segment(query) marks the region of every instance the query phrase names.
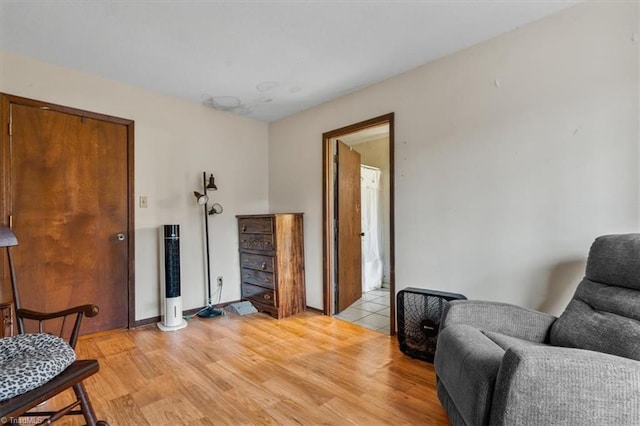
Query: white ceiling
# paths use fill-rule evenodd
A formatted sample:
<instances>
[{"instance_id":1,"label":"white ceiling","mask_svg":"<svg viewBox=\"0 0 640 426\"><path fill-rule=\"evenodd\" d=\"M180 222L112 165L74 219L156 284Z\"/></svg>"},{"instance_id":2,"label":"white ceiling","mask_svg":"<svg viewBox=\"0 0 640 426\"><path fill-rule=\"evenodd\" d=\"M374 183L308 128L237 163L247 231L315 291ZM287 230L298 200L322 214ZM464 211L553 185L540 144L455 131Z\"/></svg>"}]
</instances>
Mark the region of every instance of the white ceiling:
<instances>
[{"instance_id":1,"label":"white ceiling","mask_svg":"<svg viewBox=\"0 0 640 426\"><path fill-rule=\"evenodd\" d=\"M113 0L0 0L0 49L9 51L230 111L265 121L274 121L409 70L427 62L491 38L579 2L571 0L366 1L208 1L175 0L171 1Z\"/></svg>"}]
</instances>

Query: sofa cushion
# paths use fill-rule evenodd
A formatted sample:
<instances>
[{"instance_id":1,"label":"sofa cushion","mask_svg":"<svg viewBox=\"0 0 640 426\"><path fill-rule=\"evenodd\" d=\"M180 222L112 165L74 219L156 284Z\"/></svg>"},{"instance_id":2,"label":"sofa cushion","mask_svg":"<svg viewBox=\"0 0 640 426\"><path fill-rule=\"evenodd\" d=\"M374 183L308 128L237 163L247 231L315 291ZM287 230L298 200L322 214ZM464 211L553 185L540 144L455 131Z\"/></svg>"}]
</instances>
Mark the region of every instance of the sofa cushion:
<instances>
[{"instance_id":1,"label":"sofa cushion","mask_svg":"<svg viewBox=\"0 0 640 426\"><path fill-rule=\"evenodd\" d=\"M477 329L463 324L455 324L443 329L438 338L438 347L434 362L437 376L451 398L464 422L469 425L484 424L488 422L496 377L505 351L485 335Z\"/></svg>"},{"instance_id":2,"label":"sofa cushion","mask_svg":"<svg viewBox=\"0 0 640 426\"><path fill-rule=\"evenodd\" d=\"M59 337L47 334L24 334L0 339L0 401L6 400L34 389L46 383L66 369L76 358L74 350L63 340Z\"/></svg>"},{"instance_id":3,"label":"sofa cushion","mask_svg":"<svg viewBox=\"0 0 640 426\"><path fill-rule=\"evenodd\" d=\"M558 320L552 325L550 339L552 345L584 349L607 353L640 361L640 292L626 288L610 286L593 282L585 278L578 287L574 297Z\"/></svg>"},{"instance_id":4,"label":"sofa cushion","mask_svg":"<svg viewBox=\"0 0 640 426\"><path fill-rule=\"evenodd\" d=\"M621 234L619 235L607 235L599 237L595 240L591 247L586 268L586 278L591 281L609 285L613 285L631 289L640 290L640 234Z\"/></svg>"}]
</instances>

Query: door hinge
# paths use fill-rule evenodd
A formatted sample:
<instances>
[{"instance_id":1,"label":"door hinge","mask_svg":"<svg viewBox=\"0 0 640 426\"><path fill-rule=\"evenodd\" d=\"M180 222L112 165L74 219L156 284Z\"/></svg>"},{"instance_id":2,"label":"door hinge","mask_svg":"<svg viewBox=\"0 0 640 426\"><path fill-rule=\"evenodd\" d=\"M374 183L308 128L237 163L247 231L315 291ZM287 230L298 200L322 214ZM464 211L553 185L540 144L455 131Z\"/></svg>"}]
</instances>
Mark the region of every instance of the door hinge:
<instances>
[{"instance_id":1,"label":"door hinge","mask_svg":"<svg viewBox=\"0 0 640 426\"><path fill-rule=\"evenodd\" d=\"M13 229L13 216L11 213L9 216L9 228L12 229Z\"/></svg>"},{"instance_id":2,"label":"door hinge","mask_svg":"<svg viewBox=\"0 0 640 426\"><path fill-rule=\"evenodd\" d=\"M8 135L11 136L12 136L12 121L10 120L8 124Z\"/></svg>"},{"instance_id":3,"label":"door hinge","mask_svg":"<svg viewBox=\"0 0 640 426\"><path fill-rule=\"evenodd\" d=\"M333 158L334 163L337 163L338 159L338 157L336 153L335 155L334 153Z\"/></svg>"}]
</instances>

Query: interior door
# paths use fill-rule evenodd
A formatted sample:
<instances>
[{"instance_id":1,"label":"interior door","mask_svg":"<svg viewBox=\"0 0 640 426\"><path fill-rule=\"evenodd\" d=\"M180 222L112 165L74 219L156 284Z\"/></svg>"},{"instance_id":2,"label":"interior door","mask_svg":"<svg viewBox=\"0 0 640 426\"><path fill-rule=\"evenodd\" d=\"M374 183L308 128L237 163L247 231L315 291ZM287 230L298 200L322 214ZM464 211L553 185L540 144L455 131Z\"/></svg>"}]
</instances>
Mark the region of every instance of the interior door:
<instances>
[{"instance_id":1,"label":"interior door","mask_svg":"<svg viewBox=\"0 0 640 426\"><path fill-rule=\"evenodd\" d=\"M336 227L336 313L341 312L362 297L361 236L361 197L360 154L342 142L337 141L336 158L336 200L335 205L337 222Z\"/></svg>"},{"instance_id":2,"label":"interior door","mask_svg":"<svg viewBox=\"0 0 640 426\"><path fill-rule=\"evenodd\" d=\"M13 228L20 244L14 250L22 307L42 311L57 311L75 305L92 303L100 306L99 316L83 321L83 333L127 327L129 318L128 271L129 247L126 240L128 236L128 140L126 125L66 113L49 109L12 103L10 107L11 130L9 163L10 167L9 204Z\"/></svg>"}]
</instances>

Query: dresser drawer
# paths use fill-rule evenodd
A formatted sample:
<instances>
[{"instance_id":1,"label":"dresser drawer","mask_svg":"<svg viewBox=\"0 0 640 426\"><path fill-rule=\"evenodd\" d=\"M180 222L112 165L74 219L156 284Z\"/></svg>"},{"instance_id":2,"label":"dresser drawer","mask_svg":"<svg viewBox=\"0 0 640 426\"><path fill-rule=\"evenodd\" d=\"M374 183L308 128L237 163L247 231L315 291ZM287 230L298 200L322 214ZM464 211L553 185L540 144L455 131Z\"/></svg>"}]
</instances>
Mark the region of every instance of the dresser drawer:
<instances>
[{"instance_id":1,"label":"dresser drawer","mask_svg":"<svg viewBox=\"0 0 640 426\"><path fill-rule=\"evenodd\" d=\"M251 250L273 250L273 234L241 234L239 241L240 249Z\"/></svg>"},{"instance_id":2,"label":"dresser drawer","mask_svg":"<svg viewBox=\"0 0 640 426\"><path fill-rule=\"evenodd\" d=\"M269 214L237 215L241 296L242 300L250 301L259 312L265 312L278 319L284 318L304 311L306 307L304 266L303 213L274 213Z\"/></svg>"},{"instance_id":3,"label":"dresser drawer","mask_svg":"<svg viewBox=\"0 0 640 426\"><path fill-rule=\"evenodd\" d=\"M267 256L255 254L245 253L241 253L240 256L241 268L247 268L269 272L274 272L274 258L271 256Z\"/></svg>"},{"instance_id":4,"label":"dresser drawer","mask_svg":"<svg viewBox=\"0 0 640 426\"><path fill-rule=\"evenodd\" d=\"M274 291L269 289L245 283L242 283L242 298L245 299L254 300L259 303L268 305L273 306L277 306L276 301L275 295Z\"/></svg>"},{"instance_id":5,"label":"dresser drawer","mask_svg":"<svg viewBox=\"0 0 640 426\"><path fill-rule=\"evenodd\" d=\"M248 233L265 234L273 234L273 223L272 218L268 217L263 218L249 218L239 219L238 223L239 227L240 234Z\"/></svg>"},{"instance_id":6,"label":"dresser drawer","mask_svg":"<svg viewBox=\"0 0 640 426\"><path fill-rule=\"evenodd\" d=\"M258 271L250 269L242 268L241 272L242 274L241 279L243 283L248 283L258 285L265 287L274 288L274 274L271 272L266 272Z\"/></svg>"}]
</instances>

